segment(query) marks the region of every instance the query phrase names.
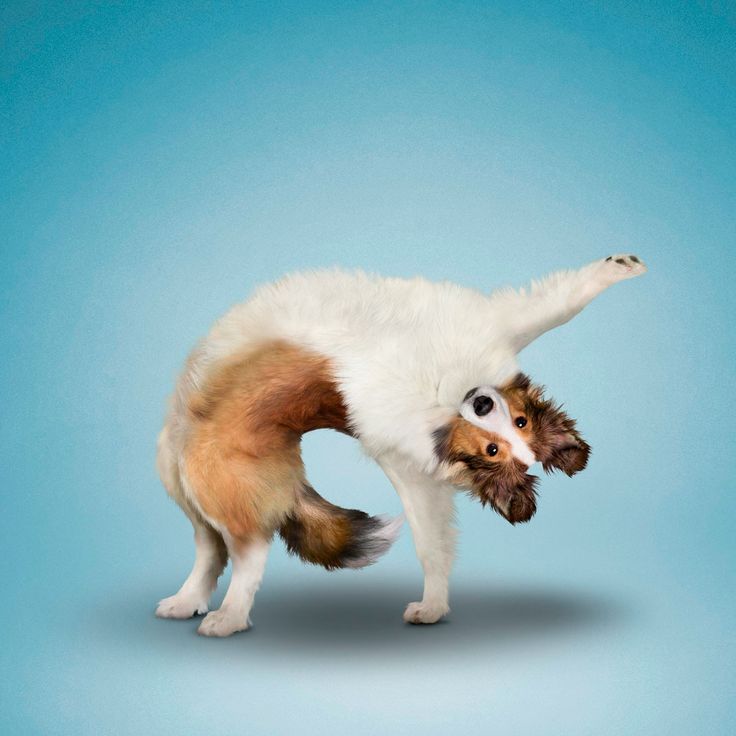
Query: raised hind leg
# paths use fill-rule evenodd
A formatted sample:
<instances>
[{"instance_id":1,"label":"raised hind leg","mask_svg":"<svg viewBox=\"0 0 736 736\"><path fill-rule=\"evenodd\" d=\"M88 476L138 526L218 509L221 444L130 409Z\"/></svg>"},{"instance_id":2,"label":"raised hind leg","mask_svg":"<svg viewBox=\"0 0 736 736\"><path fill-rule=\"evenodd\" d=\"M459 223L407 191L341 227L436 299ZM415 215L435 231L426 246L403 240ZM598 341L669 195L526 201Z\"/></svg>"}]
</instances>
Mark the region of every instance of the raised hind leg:
<instances>
[{"instance_id":1,"label":"raised hind leg","mask_svg":"<svg viewBox=\"0 0 736 736\"><path fill-rule=\"evenodd\" d=\"M562 271L553 273L533 284L530 289L516 292L504 290L491 295L491 300L513 349L517 353L542 334L569 321L599 294L615 283L641 275L648 269L637 256L620 254L607 257L589 264L575 271Z\"/></svg>"}]
</instances>

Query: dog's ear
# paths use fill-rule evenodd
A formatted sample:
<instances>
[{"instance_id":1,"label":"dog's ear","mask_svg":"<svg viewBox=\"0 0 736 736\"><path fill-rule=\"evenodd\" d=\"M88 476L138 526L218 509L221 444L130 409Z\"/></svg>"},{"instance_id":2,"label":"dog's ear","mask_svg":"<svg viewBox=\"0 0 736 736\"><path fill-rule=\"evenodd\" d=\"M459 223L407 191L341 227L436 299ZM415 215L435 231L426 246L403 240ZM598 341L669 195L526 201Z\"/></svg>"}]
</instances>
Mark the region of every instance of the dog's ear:
<instances>
[{"instance_id":1,"label":"dog's ear","mask_svg":"<svg viewBox=\"0 0 736 736\"><path fill-rule=\"evenodd\" d=\"M570 476L582 470L586 467L591 451L590 447L577 430L575 421L550 399L545 398L543 387L532 383L528 376L519 373L502 390L511 404L519 406L530 423L529 444L536 457L542 464L545 471L560 470Z\"/></svg>"},{"instance_id":2,"label":"dog's ear","mask_svg":"<svg viewBox=\"0 0 736 736\"><path fill-rule=\"evenodd\" d=\"M476 426L458 416L453 421L434 432L435 450L439 460L448 468L448 480L458 486L466 489L484 505L489 505L512 524L529 521L536 511L536 485L539 479L526 473L526 466L514 458L509 447L499 437Z\"/></svg>"},{"instance_id":3,"label":"dog's ear","mask_svg":"<svg viewBox=\"0 0 736 736\"><path fill-rule=\"evenodd\" d=\"M536 511L536 486L538 482L538 478L527 473L522 465L514 459L510 459L503 462L491 464L476 474L473 490L481 499L483 503L489 502L494 510L500 514L512 524L520 523L529 521Z\"/></svg>"},{"instance_id":4,"label":"dog's ear","mask_svg":"<svg viewBox=\"0 0 736 736\"><path fill-rule=\"evenodd\" d=\"M586 467L590 455L591 449L587 442L573 429L572 431L563 433L554 440L556 444L551 450L549 456L542 461L543 467L546 472L551 472L555 470L560 470L569 476L573 475Z\"/></svg>"}]
</instances>

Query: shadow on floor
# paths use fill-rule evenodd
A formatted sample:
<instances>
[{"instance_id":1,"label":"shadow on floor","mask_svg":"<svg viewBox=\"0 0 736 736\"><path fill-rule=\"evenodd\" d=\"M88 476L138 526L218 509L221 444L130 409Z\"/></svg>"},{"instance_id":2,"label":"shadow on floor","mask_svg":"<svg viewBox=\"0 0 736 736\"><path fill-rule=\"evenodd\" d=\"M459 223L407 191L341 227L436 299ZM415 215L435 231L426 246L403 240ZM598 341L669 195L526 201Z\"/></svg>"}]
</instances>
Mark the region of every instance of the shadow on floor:
<instances>
[{"instance_id":1,"label":"shadow on floor","mask_svg":"<svg viewBox=\"0 0 736 736\"><path fill-rule=\"evenodd\" d=\"M108 640L112 637L127 648L144 642L145 649L175 647L178 652L191 647L194 639L197 647L226 647L230 651L240 651L242 646L253 652L348 659L355 656L367 658L406 653L448 654L518 650L549 640L581 636L621 624L631 612L622 602L579 591L539 588L506 588L476 589L466 584L455 585L452 596L452 611L445 621L432 626L413 626L402 622L401 615L408 599L407 586L394 581L357 584L339 583L260 592L252 616L254 627L227 640L213 640L195 636L200 617L187 621L158 620L152 613L156 597L139 592L120 601L107 601L106 605L88 613L94 617L97 631Z\"/></svg>"}]
</instances>

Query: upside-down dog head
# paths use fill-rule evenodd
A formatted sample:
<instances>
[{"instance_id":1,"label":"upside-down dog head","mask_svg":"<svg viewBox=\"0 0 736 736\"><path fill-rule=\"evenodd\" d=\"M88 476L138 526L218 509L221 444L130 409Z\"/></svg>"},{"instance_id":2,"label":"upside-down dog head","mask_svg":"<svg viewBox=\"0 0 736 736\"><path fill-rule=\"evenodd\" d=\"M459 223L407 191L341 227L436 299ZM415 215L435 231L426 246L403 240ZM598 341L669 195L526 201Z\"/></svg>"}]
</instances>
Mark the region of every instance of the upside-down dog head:
<instances>
[{"instance_id":1,"label":"upside-down dog head","mask_svg":"<svg viewBox=\"0 0 736 736\"><path fill-rule=\"evenodd\" d=\"M585 467L591 449L575 429L575 422L552 401L545 398L542 387L533 385L527 376L518 373L511 382L497 389L489 386L472 389L465 396L460 414L435 432L435 450L447 480L456 485L469 489L483 504L488 503L511 523L529 521L536 509L536 477L527 473L528 466L539 460L547 473L558 468L570 476Z\"/></svg>"},{"instance_id":2,"label":"upside-down dog head","mask_svg":"<svg viewBox=\"0 0 736 736\"><path fill-rule=\"evenodd\" d=\"M506 400L517 432L524 437L537 461L541 462L545 472L559 470L571 476L585 468L590 454L591 448L577 431L575 421L562 411L561 407L552 400L544 397L544 387L532 383L527 375L519 373L507 384L499 389Z\"/></svg>"}]
</instances>

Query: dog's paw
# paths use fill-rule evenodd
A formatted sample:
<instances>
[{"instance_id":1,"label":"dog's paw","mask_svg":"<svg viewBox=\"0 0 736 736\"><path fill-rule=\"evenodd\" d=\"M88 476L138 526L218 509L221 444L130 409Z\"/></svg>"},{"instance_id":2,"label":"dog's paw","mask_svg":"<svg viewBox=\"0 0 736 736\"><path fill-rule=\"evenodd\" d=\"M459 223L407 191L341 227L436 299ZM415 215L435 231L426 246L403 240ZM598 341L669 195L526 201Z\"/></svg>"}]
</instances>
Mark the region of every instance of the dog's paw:
<instances>
[{"instance_id":1,"label":"dog's paw","mask_svg":"<svg viewBox=\"0 0 736 736\"><path fill-rule=\"evenodd\" d=\"M179 619L186 619L190 618L196 614L203 614L207 613L208 609L207 601L181 593L175 595L164 599L159 602L156 609L155 615L160 618Z\"/></svg>"},{"instance_id":2,"label":"dog's paw","mask_svg":"<svg viewBox=\"0 0 736 736\"><path fill-rule=\"evenodd\" d=\"M214 637L227 637L237 632L247 630L251 625L251 620L240 612L222 608L208 613L200 625L197 633L203 636Z\"/></svg>"},{"instance_id":3,"label":"dog's paw","mask_svg":"<svg viewBox=\"0 0 736 736\"><path fill-rule=\"evenodd\" d=\"M414 624L434 624L450 611L446 605L435 605L424 602L413 602L408 604L403 615L404 622Z\"/></svg>"},{"instance_id":4,"label":"dog's paw","mask_svg":"<svg viewBox=\"0 0 736 736\"><path fill-rule=\"evenodd\" d=\"M646 265L635 255L629 255L619 254L617 255L612 255L599 262L599 272L603 279L609 283L613 283L638 276L644 274L647 270Z\"/></svg>"}]
</instances>

